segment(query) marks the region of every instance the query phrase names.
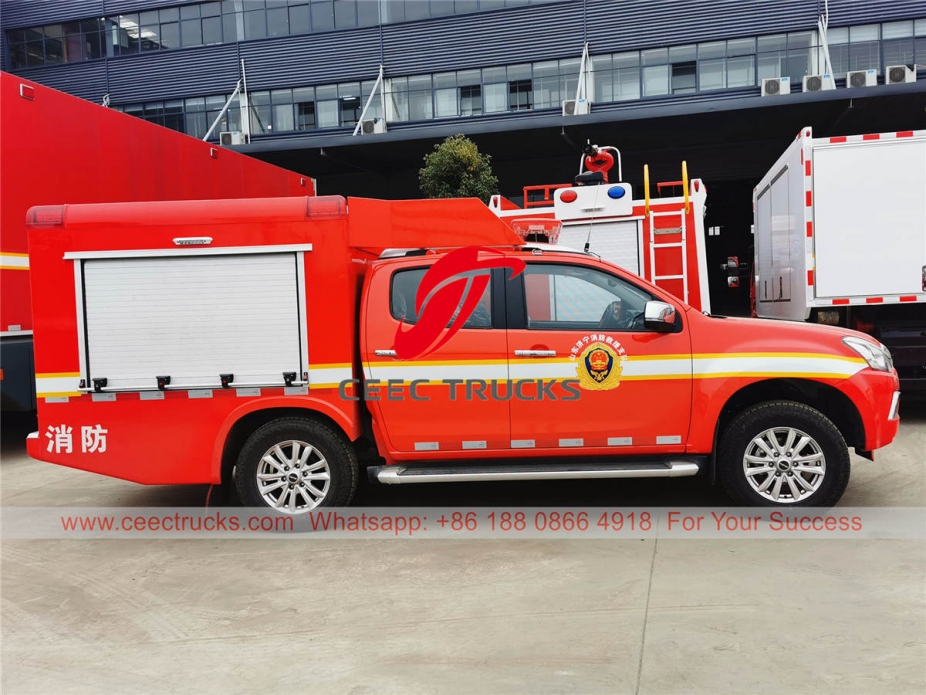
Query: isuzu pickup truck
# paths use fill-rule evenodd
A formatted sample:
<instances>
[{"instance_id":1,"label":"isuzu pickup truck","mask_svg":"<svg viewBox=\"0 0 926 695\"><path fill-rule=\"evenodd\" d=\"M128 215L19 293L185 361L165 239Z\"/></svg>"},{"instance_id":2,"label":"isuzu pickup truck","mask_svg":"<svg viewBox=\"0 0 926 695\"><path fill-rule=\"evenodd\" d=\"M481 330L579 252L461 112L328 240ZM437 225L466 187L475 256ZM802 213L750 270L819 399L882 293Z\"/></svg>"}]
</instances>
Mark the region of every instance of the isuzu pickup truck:
<instances>
[{"instance_id":1,"label":"isuzu pickup truck","mask_svg":"<svg viewBox=\"0 0 926 695\"><path fill-rule=\"evenodd\" d=\"M849 446L865 457L891 442L898 430L899 381L886 348L865 334L841 328L705 315L639 277L591 254L556 246L559 221L499 218L477 200L385 201L329 197L35 207L28 213L40 427L28 440L29 454L41 460L147 484L233 484L245 503L291 514L350 503L363 468L373 480L389 484L465 481L711 476L740 504L772 506L834 505L850 478Z\"/></svg>"}]
</instances>

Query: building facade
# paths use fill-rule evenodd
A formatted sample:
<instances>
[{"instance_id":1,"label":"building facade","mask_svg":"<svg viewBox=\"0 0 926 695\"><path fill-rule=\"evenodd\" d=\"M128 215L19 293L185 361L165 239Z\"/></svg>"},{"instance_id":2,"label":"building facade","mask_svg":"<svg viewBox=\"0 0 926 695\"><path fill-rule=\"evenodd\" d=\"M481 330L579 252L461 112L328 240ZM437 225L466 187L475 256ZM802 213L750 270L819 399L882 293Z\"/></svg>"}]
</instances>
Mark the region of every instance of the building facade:
<instances>
[{"instance_id":1,"label":"building facade","mask_svg":"<svg viewBox=\"0 0 926 695\"><path fill-rule=\"evenodd\" d=\"M194 2L179 0L4 0L0 17L4 70L200 138L207 134L241 79L247 98L237 97L216 124L212 139L222 131L250 132L244 151L319 178L319 190L391 197L417 196L416 173L424 153L443 136L463 131L493 155L503 194L517 199L522 185L568 181L577 167L579 147L588 139L623 149L625 178L638 185L642 163L650 163L661 179L675 178L681 159L714 190L713 227L736 227L743 247L751 187L801 127L811 125L823 135L926 127L926 8L923 0L704 0L686 5L664 0L244 0ZM826 64L817 20L828 11L827 43L836 89L802 93L803 77L823 74ZM580 78L591 106L588 114L564 116L563 102L575 99ZM762 79L790 77L791 95L762 96ZM910 65L918 81L885 85L887 66ZM847 72L875 70L877 85L853 89L846 81ZM354 136L360 117L380 124ZM584 45L589 59L581 70Z\"/></svg>"}]
</instances>

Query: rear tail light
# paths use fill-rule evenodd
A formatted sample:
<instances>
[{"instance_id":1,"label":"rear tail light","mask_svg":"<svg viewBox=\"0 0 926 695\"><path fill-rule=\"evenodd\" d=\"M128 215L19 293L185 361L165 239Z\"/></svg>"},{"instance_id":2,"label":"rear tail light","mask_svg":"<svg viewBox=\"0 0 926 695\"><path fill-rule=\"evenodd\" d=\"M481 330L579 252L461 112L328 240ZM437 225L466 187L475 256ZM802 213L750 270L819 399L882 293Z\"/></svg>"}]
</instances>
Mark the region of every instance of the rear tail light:
<instances>
[{"instance_id":1,"label":"rear tail light","mask_svg":"<svg viewBox=\"0 0 926 695\"><path fill-rule=\"evenodd\" d=\"M26 224L31 227L44 227L63 226L64 222L65 206L35 206L28 210L26 218Z\"/></svg>"},{"instance_id":2,"label":"rear tail light","mask_svg":"<svg viewBox=\"0 0 926 695\"><path fill-rule=\"evenodd\" d=\"M307 217L314 219L329 219L341 217L347 215L347 204L346 200L343 196L333 195L331 196L320 196L307 198Z\"/></svg>"}]
</instances>

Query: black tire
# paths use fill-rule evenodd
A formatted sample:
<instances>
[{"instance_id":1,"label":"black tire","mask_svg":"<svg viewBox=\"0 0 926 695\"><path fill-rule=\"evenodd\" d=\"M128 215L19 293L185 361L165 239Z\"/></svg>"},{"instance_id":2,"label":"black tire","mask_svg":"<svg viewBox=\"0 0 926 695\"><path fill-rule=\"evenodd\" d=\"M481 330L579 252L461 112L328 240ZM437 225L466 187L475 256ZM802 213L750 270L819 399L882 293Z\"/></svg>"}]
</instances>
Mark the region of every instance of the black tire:
<instances>
[{"instance_id":1,"label":"black tire","mask_svg":"<svg viewBox=\"0 0 926 695\"><path fill-rule=\"evenodd\" d=\"M257 475L263 456L277 444L290 441L299 441L310 445L327 461L329 477L327 492L314 508L327 507L342 507L349 504L355 493L359 476L359 466L353 447L343 434L324 422L302 417L284 417L266 423L250 435L239 453L235 474L235 480L239 498L248 506L275 509L264 498L258 486ZM306 500L305 496L298 496L298 500Z\"/></svg>"},{"instance_id":2,"label":"black tire","mask_svg":"<svg viewBox=\"0 0 926 695\"><path fill-rule=\"evenodd\" d=\"M805 404L783 400L762 403L752 406L737 416L722 433L717 458L718 476L726 492L739 505L785 508L801 506L830 507L837 503L846 489L850 476L850 457L844 438L832 421L815 409ZM790 492L783 492L778 502L765 496L751 486L744 469L744 459L754 439L771 428L792 428L800 431L812 438L819 448L825 463L825 473L816 490L809 494L802 492L802 498L795 500ZM752 476L759 487L769 479L764 476L780 475L775 467L771 473ZM782 489L787 491L788 473L780 473L783 482ZM809 480L815 480L814 474L809 474Z\"/></svg>"}]
</instances>

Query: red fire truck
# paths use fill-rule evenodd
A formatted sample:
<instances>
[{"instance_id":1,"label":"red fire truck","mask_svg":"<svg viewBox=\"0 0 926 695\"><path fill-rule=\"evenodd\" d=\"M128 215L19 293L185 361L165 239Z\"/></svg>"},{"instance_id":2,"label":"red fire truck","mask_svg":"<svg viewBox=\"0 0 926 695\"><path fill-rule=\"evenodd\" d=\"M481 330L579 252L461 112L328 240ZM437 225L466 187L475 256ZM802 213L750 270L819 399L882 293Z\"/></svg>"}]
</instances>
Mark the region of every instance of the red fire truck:
<instances>
[{"instance_id":1,"label":"red fire truck","mask_svg":"<svg viewBox=\"0 0 926 695\"><path fill-rule=\"evenodd\" d=\"M548 219L505 223L478 200L388 201L328 197L36 207L29 211L40 428L27 439L31 457L146 484L234 483L245 502L293 514L351 501L360 473L359 453L372 479L391 484L489 480L716 476L738 502L756 505L832 505L849 483L849 445L865 456L891 442L898 430L898 379L887 350L867 335L835 327L709 316L626 269L587 253L555 245L561 223Z\"/></svg>"},{"instance_id":2,"label":"red fire truck","mask_svg":"<svg viewBox=\"0 0 926 695\"><path fill-rule=\"evenodd\" d=\"M0 163L3 173L0 195L0 282L2 286L0 305L0 401L3 411L35 411L32 326L25 216L30 206L45 204L313 195L314 185L311 179L100 106L5 73L0 73L0 101L2 105Z\"/></svg>"},{"instance_id":3,"label":"red fire truck","mask_svg":"<svg viewBox=\"0 0 926 695\"><path fill-rule=\"evenodd\" d=\"M525 218L553 218L563 223L560 241L565 246L592 252L600 257L632 272L675 295L694 308L709 313L711 309L707 276L704 221L707 189L700 179L689 180L686 162L682 163L682 180L656 183L657 197L652 200L648 167L644 167L644 199L633 200L633 186L623 181L619 150L611 146L601 147L589 144L584 149L579 172L573 184L556 184L524 187L524 209L501 196L493 196L489 207L500 217L509 221Z\"/></svg>"}]
</instances>

